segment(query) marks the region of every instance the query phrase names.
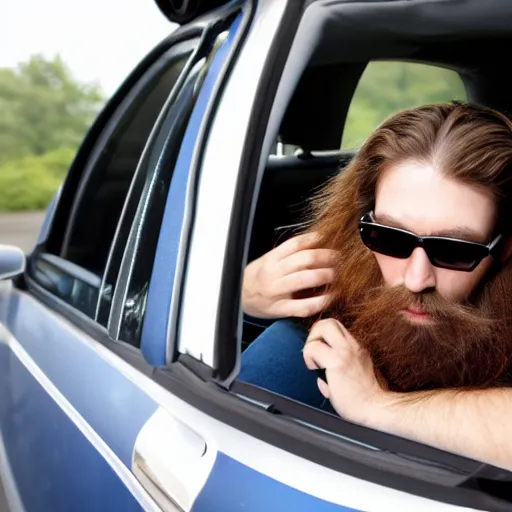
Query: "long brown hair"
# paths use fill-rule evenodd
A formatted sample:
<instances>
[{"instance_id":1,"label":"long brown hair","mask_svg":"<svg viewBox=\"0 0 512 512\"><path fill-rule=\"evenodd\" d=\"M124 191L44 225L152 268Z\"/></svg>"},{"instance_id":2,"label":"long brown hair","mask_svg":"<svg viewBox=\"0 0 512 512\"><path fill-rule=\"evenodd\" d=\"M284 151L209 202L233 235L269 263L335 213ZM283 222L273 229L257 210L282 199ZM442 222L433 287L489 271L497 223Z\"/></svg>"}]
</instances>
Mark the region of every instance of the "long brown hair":
<instances>
[{"instance_id":1,"label":"long brown hair","mask_svg":"<svg viewBox=\"0 0 512 512\"><path fill-rule=\"evenodd\" d=\"M495 110L476 105L455 103L429 105L402 111L385 121L364 144L346 169L329 182L311 201L307 231L317 231L321 237L321 246L341 250L339 263L336 267L336 279L332 287L333 297L328 309L343 307L346 297L354 298L370 283L376 286L380 283L380 273L375 270L372 254L364 248L358 234L358 221L363 214L373 209L377 184L380 177L387 168L406 161L413 161L432 164L445 176L477 188L482 188L491 193L498 203L500 220L503 224L500 229L509 230L509 223L512 219L512 123L507 117ZM373 268L375 276L368 276L360 271Z\"/></svg>"},{"instance_id":2,"label":"long brown hair","mask_svg":"<svg viewBox=\"0 0 512 512\"><path fill-rule=\"evenodd\" d=\"M446 309L445 327L438 329L438 339L444 338L443 354L438 353L424 333L404 327L402 340L390 330L396 326L391 321L383 326L378 316L389 310L389 302L411 300L406 290L383 291L383 279L374 256L363 244L358 233L358 221L363 214L373 209L378 181L383 172L392 166L408 161L430 164L446 177L490 193L498 204L500 232L510 233L512 214L512 124L506 116L494 110L470 104L452 103L425 106L397 113L378 128L362 147L348 167L330 182L312 201L308 231L319 232L322 246L338 252L334 281L330 287L331 299L325 310L308 321L309 325L320 317L331 316L343 322L370 351L376 366L396 389L407 390L442 387L481 386L492 385L511 362L512 346L512 266L495 269L478 291L479 297L470 313L462 309L453 309L439 297L426 297L441 317ZM448 331L449 314L459 317L458 329ZM418 353L411 348L412 331ZM437 369L432 365L436 357ZM464 323L465 314L469 321Z\"/></svg>"}]
</instances>

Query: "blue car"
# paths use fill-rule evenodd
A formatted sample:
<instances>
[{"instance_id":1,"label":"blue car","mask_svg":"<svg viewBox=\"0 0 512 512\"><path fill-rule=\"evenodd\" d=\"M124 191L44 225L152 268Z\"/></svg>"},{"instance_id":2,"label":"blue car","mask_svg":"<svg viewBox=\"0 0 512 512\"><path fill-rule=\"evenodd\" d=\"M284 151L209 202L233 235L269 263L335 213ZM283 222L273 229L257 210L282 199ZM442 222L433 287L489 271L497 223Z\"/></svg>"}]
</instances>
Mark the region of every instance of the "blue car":
<instances>
[{"instance_id":1,"label":"blue car","mask_svg":"<svg viewBox=\"0 0 512 512\"><path fill-rule=\"evenodd\" d=\"M453 100L452 89L444 89L444 78L460 85L461 97L512 112L508 67L512 48L512 2L505 0L156 0L164 15L181 26L151 51L126 79L90 128L48 213L34 249L27 255L13 247L0 247L0 372L0 475L10 510L33 512L131 511L230 512L512 511L512 474L504 470L388 434L374 431L238 380L243 351L266 326L243 315L240 306L241 281L246 263L270 250L284 235L279 228L297 223L301 202L348 163L355 152L343 142L374 105L385 106L425 86L413 71L405 71L399 90L386 80L397 66L428 66L438 100ZM377 95L365 111L357 110L357 97L371 89Z\"/></svg>"}]
</instances>

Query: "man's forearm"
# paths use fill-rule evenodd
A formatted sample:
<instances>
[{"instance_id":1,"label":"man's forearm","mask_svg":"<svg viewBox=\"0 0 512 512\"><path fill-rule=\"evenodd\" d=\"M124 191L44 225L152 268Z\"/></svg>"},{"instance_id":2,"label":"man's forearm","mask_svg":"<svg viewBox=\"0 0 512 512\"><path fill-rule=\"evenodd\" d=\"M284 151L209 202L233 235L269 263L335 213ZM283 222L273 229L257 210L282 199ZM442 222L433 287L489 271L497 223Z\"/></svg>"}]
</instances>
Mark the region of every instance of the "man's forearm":
<instances>
[{"instance_id":1,"label":"man's forearm","mask_svg":"<svg viewBox=\"0 0 512 512\"><path fill-rule=\"evenodd\" d=\"M447 390L390 395L390 401L378 412L374 411L367 414L365 424L377 429L504 468L512 469L512 441L510 432L512 428L512 388L501 388L478 391L457 391Z\"/></svg>"}]
</instances>

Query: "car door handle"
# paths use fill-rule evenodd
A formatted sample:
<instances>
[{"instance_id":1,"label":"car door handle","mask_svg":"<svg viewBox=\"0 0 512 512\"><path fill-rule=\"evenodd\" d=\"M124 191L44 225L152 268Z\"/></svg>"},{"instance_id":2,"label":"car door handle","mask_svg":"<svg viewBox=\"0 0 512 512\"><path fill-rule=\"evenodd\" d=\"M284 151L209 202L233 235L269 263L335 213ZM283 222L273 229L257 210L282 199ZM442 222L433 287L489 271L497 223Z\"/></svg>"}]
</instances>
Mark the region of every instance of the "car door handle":
<instances>
[{"instance_id":1,"label":"car door handle","mask_svg":"<svg viewBox=\"0 0 512 512\"><path fill-rule=\"evenodd\" d=\"M195 499L204 485L212 469L216 454L216 450L209 449L204 439L193 430L163 408L161 406L144 425L138 435L135 443L132 464L132 471L146 491L162 510L172 512L182 512L190 510Z\"/></svg>"}]
</instances>

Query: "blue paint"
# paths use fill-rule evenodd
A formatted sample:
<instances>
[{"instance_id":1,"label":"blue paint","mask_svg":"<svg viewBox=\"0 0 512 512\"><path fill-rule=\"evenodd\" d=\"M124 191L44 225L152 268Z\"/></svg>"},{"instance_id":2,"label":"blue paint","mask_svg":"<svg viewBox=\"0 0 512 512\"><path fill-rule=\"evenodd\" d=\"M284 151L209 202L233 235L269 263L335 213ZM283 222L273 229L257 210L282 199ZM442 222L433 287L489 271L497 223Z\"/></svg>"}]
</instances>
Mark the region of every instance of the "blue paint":
<instances>
[{"instance_id":1,"label":"blue paint","mask_svg":"<svg viewBox=\"0 0 512 512\"><path fill-rule=\"evenodd\" d=\"M8 457L26 512L86 512L139 511L143 509L99 452L95 449L21 363L6 345L0 345L0 404L0 425Z\"/></svg>"},{"instance_id":2,"label":"blue paint","mask_svg":"<svg viewBox=\"0 0 512 512\"><path fill-rule=\"evenodd\" d=\"M358 510L329 502L297 490L273 479L229 457L222 453L218 453L211 475L192 507L192 512L281 512L285 511L302 512L359 512Z\"/></svg>"},{"instance_id":3,"label":"blue paint","mask_svg":"<svg viewBox=\"0 0 512 512\"><path fill-rule=\"evenodd\" d=\"M240 14L231 25L228 36L214 56L190 119L175 167L162 222L148 295L147 305L141 340L141 350L147 361L154 366L163 367L166 363L166 351L169 315L179 247L185 209L186 193L192 159L200 130L212 93L235 39L241 20Z\"/></svg>"},{"instance_id":4,"label":"blue paint","mask_svg":"<svg viewBox=\"0 0 512 512\"><path fill-rule=\"evenodd\" d=\"M7 311L6 323L8 328L38 366L87 422L109 446L127 467L131 467L132 453L136 438L141 428L157 408L157 404L135 384L104 359L86 343L79 339L84 336L78 329L68 326L66 322L58 319L51 311L29 296L21 294L0 297L0 311ZM1 387L1 396L14 393L8 387Z\"/></svg>"}]
</instances>

